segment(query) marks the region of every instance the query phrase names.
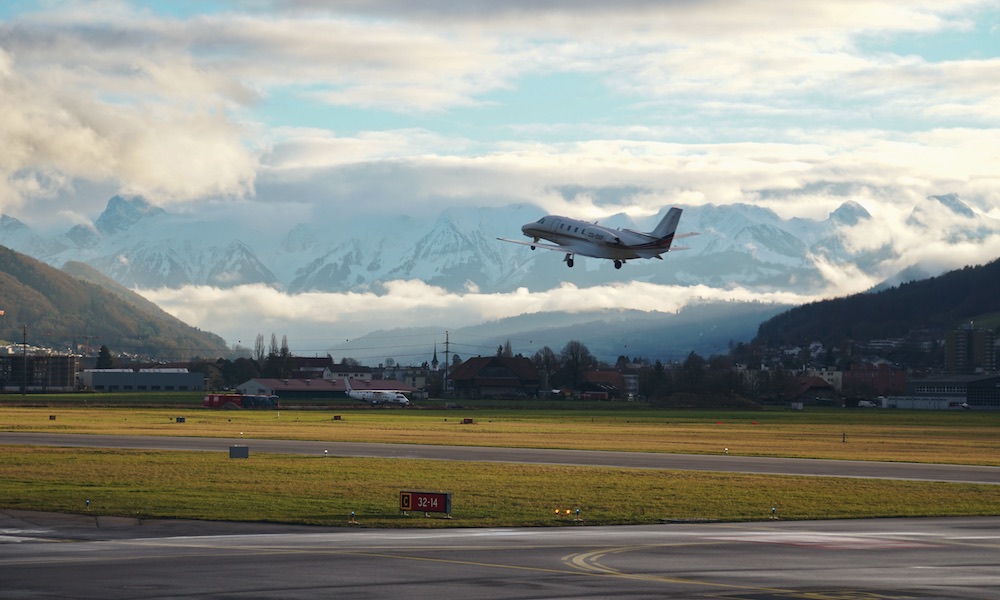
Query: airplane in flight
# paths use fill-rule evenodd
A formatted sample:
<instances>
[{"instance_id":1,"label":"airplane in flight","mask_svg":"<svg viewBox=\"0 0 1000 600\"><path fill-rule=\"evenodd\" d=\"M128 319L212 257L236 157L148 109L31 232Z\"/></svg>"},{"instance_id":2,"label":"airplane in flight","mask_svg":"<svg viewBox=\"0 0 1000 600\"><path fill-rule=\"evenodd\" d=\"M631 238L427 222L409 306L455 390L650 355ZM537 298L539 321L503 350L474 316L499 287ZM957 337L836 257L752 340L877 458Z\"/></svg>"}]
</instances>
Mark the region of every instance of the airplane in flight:
<instances>
[{"instance_id":1,"label":"airplane in flight","mask_svg":"<svg viewBox=\"0 0 1000 600\"><path fill-rule=\"evenodd\" d=\"M403 406L407 406L409 401L401 390L380 390L362 391L353 389L348 378L344 378L345 385L348 396L352 398L368 402L374 405L385 403L386 404L399 404Z\"/></svg>"},{"instance_id":2,"label":"airplane in flight","mask_svg":"<svg viewBox=\"0 0 1000 600\"><path fill-rule=\"evenodd\" d=\"M697 233L675 234L683 210L673 206L652 231L647 233L626 229L614 229L589 222L549 214L536 221L522 226L523 234L534 239L530 241L496 238L500 240L528 246L532 249L539 248L566 252L564 260L568 267L573 267L575 254L613 260L616 269L620 269L626 260L641 258L660 258L664 252L689 249L685 247L671 247L675 239L697 235ZM553 244L538 243L543 239L553 242Z\"/></svg>"}]
</instances>

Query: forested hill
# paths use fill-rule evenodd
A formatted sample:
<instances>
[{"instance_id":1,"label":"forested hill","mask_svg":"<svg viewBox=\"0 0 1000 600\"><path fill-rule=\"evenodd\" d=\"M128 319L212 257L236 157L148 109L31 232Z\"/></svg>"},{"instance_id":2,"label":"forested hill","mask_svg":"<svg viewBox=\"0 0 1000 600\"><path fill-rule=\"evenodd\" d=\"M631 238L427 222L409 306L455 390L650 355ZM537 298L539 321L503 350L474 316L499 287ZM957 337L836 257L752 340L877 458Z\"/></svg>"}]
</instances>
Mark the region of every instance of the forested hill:
<instances>
[{"instance_id":1,"label":"forested hill","mask_svg":"<svg viewBox=\"0 0 1000 600\"><path fill-rule=\"evenodd\" d=\"M804 305L787 311L761 324L755 341L769 346L798 345L816 340L828 344L838 344L847 339L862 340L903 337L910 331L922 329L948 330L970 321L977 321L990 328L995 327L1000 313L1000 259L985 265L965 268L929 279L911 282L876 293L867 293Z\"/></svg>"},{"instance_id":2,"label":"forested hill","mask_svg":"<svg viewBox=\"0 0 1000 600\"><path fill-rule=\"evenodd\" d=\"M28 344L68 350L76 343L88 343L92 346L107 345L114 353L125 352L161 359L188 359L194 356L215 357L224 355L226 348L224 340L216 335L190 327L142 298L123 288L112 293L100 285L77 278L0 245L0 309L5 312L0 318L0 340L20 344L26 324Z\"/></svg>"}]
</instances>

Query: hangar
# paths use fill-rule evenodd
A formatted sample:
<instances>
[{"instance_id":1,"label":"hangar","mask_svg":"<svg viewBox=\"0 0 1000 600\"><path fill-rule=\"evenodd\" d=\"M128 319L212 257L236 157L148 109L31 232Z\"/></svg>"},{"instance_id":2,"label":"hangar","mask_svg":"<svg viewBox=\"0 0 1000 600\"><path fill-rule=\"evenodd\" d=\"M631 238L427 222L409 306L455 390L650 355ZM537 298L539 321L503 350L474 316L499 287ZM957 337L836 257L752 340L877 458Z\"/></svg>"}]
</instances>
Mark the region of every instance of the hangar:
<instances>
[{"instance_id":1,"label":"hangar","mask_svg":"<svg viewBox=\"0 0 1000 600\"><path fill-rule=\"evenodd\" d=\"M967 408L985 410L1000 410L1000 375L944 375L912 380L907 383L907 389L905 395L885 397L881 403L884 408L939 410Z\"/></svg>"},{"instance_id":2,"label":"hangar","mask_svg":"<svg viewBox=\"0 0 1000 600\"><path fill-rule=\"evenodd\" d=\"M190 372L185 368L164 368L134 369L122 368L120 369L88 369L81 372L79 378L81 387L104 392L143 391L203 391L205 387L205 374L200 372Z\"/></svg>"}]
</instances>

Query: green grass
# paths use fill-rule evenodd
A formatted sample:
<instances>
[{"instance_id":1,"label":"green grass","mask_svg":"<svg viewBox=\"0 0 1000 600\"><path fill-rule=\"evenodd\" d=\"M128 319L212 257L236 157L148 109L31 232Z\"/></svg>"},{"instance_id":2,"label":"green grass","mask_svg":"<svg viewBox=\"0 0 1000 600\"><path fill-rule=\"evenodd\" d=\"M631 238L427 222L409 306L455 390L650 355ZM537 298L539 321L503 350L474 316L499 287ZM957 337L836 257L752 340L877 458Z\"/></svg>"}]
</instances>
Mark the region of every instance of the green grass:
<instances>
[{"instance_id":1,"label":"green grass","mask_svg":"<svg viewBox=\"0 0 1000 600\"><path fill-rule=\"evenodd\" d=\"M780 518L797 519L980 515L1000 515L1000 486L895 481L438 461L307 457L254 454L247 460L233 460L223 453L169 452L0 446L0 508L82 513L89 498L92 514L345 525L354 511L359 526L412 527L570 525L578 508L585 524L623 524L698 519L733 521L768 519L774 506ZM730 454L1000 465L1000 413L845 410L732 412L718 411L374 410L358 406L336 411L209 411L193 406L183 409L80 407L57 403L41 408L0 408L0 430L95 434L182 435L257 438L622 450ZM452 520L398 512L398 493L406 489L452 492L454 511Z\"/></svg>"},{"instance_id":2,"label":"green grass","mask_svg":"<svg viewBox=\"0 0 1000 600\"><path fill-rule=\"evenodd\" d=\"M649 411L439 410L389 410L360 408L338 411L217 411L202 409L138 409L55 407L42 408L0 408L0 430L99 434L174 435L367 442L577 449L718 454L763 456L992 465L1000 467L1000 412L863 410L767 411ZM176 416L184 416L186 423L176 423ZM463 424L464 418L472 418L473 424Z\"/></svg>"},{"instance_id":3,"label":"green grass","mask_svg":"<svg viewBox=\"0 0 1000 600\"><path fill-rule=\"evenodd\" d=\"M170 452L85 449L0 447L0 504L7 508L83 513L88 499L90 514L345 525L353 512L360 527L527 526L573 524L577 508L585 524L626 524L698 519L732 521L768 519L774 506L780 519L800 519L964 515L995 515L1000 513L1000 486L684 472L631 469L403 460L306 457L254 454L248 459L230 459L223 453ZM453 499L453 519L399 513L398 492L409 489L450 492Z\"/></svg>"},{"instance_id":4,"label":"green grass","mask_svg":"<svg viewBox=\"0 0 1000 600\"><path fill-rule=\"evenodd\" d=\"M201 407L205 395L200 392L126 392L100 393L83 392L77 393L31 394L24 395L13 393L0 395L0 406L15 407L79 407L154 408L158 407L189 408Z\"/></svg>"}]
</instances>

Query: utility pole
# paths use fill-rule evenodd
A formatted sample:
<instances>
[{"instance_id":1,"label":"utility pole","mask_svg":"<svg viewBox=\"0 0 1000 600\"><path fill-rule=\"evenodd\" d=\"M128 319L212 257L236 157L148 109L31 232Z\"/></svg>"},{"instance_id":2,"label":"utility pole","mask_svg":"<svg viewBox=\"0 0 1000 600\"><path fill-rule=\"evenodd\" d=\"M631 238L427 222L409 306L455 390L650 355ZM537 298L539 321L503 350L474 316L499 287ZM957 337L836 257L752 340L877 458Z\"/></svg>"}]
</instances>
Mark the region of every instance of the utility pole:
<instances>
[{"instance_id":1,"label":"utility pole","mask_svg":"<svg viewBox=\"0 0 1000 600\"><path fill-rule=\"evenodd\" d=\"M26 336L27 334L27 325L23 325L23 332L22 355L23 362L22 367L23 380L22 396L26 395L28 381L27 348Z\"/></svg>"},{"instance_id":2,"label":"utility pole","mask_svg":"<svg viewBox=\"0 0 1000 600\"><path fill-rule=\"evenodd\" d=\"M447 382L448 372L450 364L449 353L449 333L446 329L445 356L445 362L444 377L442 383L442 388L445 394L448 390L448 386Z\"/></svg>"}]
</instances>

